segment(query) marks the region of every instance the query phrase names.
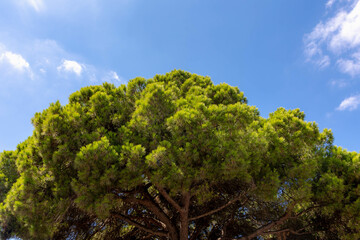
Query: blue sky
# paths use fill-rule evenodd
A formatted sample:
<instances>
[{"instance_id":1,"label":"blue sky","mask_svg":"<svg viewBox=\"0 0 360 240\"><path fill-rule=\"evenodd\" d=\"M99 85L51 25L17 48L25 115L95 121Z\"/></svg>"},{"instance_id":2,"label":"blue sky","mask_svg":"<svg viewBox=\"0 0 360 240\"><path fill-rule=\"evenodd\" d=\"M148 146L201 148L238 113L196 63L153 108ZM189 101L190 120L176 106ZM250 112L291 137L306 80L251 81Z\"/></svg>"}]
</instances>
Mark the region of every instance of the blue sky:
<instances>
[{"instance_id":1,"label":"blue sky","mask_svg":"<svg viewBox=\"0 0 360 240\"><path fill-rule=\"evenodd\" d=\"M332 128L335 138L335 144L352 151L360 151L360 0L229 0L225 1L205 0L53 0L0 0L0 150L12 150L32 133L31 119L35 112L41 111L57 100L66 105L68 95L84 86L99 84L106 81L119 85L137 76L150 78L157 74L163 74L174 69L181 69L202 75L209 75L215 83L225 82L238 87L246 94L250 105L256 105L264 118L279 107L298 108L305 112L307 121L316 121L321 129Z\"/></svg>"}]
</instances>

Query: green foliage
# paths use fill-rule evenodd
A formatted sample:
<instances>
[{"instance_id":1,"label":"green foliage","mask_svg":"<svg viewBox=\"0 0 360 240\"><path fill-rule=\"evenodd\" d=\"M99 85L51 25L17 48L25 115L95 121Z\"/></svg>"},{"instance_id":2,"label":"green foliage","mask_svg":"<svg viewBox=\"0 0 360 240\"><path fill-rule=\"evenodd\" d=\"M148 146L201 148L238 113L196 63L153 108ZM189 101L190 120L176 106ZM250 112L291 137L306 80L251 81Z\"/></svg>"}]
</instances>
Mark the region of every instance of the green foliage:
<instances>
[{"instance_id":1,"label":"green foliage","mask_svg":"<svg viewBox=\"0 0 360 240\"><path fill-rule=\"evenodd\" d=\"M14 183L19 176L19 174L16 167L16 155L14 152L10 151L4 151L4 152L0 154L0 201L4 200L6 196L6 194L11 188Z\"/></svg>"},{"instance_id":2,"label":"green foliage","mask_svg":"<svg viewBox=\"0 0 360 240\"><path fill-rule=\"evenodd\" d=\"M153 79L136 78L119 87L106 83L101 86L86 87L72 94L67 105L63 106L58 102L52 104L41 113L36 113L32 120L34 133L13 152L6 151L0 154L0 227L1 237L5 239L15 236L25 239L139 239L150 234L155 239L187 239L188 235L195 239L208 239L215 236L224 238L257 237L269 238L285 232L289 239L336 239L359 239L360 226L360 186L360 154L351 153L332 145L333 138L330 130L320 131L315 123L305 121L305 114L298 109L292 110L278 109L267 118L261 117L257 108L247 105L247 100L239 89L225 84L214 85L210 78L175 70L164 75L156 75Z\"/></svg>"}]
</instances>

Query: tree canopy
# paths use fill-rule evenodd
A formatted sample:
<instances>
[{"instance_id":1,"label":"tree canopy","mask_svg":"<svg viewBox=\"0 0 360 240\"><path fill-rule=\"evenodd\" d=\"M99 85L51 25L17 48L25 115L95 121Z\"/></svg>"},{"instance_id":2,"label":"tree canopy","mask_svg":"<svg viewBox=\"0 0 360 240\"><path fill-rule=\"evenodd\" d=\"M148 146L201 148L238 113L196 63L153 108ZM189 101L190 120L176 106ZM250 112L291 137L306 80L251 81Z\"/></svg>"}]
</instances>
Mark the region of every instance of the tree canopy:
<instances>
[{"instance_id":1,"label":"tree canopy","mask_svg":"<svg viewBox=\"0 0 360 240\"><path fill-rule=\"evenodd\" d=\"M163 75L157 75L151 79L136 78L119 87L106 83L101 86L84 87L70 96L68 104L53 103L41 113L36 113L32 121L34 128L33 135L19 145L15 151L5 151L0 154L0 234L3 239L14 237L25 239L199 239L360 239L360 165L359 154L334 146L332 132L326 129L321 132L315 122L305 122L305 114L298 109L288 110L280 108L266 118L261 117L257 108L247 104L247 100L239 89L223 83L214 86L210 78L178 70Z\"/></svg>"}]
</instances>

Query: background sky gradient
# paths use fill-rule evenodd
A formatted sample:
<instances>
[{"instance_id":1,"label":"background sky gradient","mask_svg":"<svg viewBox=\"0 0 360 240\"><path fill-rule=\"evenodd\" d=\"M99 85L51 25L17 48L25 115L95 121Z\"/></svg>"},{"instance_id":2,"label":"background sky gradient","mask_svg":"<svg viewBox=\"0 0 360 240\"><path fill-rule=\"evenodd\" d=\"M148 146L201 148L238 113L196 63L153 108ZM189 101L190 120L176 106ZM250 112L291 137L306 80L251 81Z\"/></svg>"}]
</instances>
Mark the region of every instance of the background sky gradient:
<instances>
[{"instance_id":1,"label":"background sky gradient","mask_svg":"<svg viewBox=\"0 0 360 240\"><path fill-rule=\"evenodd\" d=\"M335 137L335 144L352 151L360 151L360 0L229 0L225 1L205 0L51 0L16 0L12 1L0 0L0 150L14 150L18 144L32 134L31 118L57 100L66 105L68 95L84 86L99 84L105 81L120 85L137 76L148 78L177 69L210 76L215 84L223 82L239 87L245 94L250 104L258 107L262 116L266 117L279 107L298 108L305 112L307 121L316 121L321 129L331 128Z\"/></svg>"}]
</instances>

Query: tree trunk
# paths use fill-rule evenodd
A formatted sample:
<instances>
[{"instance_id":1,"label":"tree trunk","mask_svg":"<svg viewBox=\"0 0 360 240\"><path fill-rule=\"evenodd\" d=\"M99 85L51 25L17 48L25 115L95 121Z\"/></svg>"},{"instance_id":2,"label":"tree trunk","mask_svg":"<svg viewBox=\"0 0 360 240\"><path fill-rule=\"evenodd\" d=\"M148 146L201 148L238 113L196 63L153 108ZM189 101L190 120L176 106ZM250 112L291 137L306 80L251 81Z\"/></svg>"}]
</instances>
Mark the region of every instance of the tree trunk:
<instances>
[{"instance_id":1,"label":"tree trunk","mask_svg":"<svg viewBox=\"0 0 360 240\"><path fill-rule=\"evenodd\" d=\"M188 240L189 236L188 235L188 227L189 217L188 219L190 200L191 196L190 193L185 193L183 199L183 206L180 212L180 240Z\"/></svg>"}]
</instances>

